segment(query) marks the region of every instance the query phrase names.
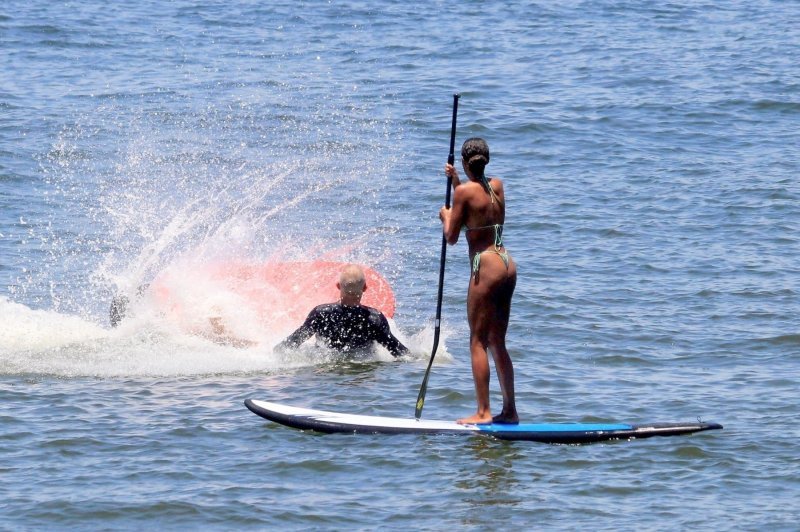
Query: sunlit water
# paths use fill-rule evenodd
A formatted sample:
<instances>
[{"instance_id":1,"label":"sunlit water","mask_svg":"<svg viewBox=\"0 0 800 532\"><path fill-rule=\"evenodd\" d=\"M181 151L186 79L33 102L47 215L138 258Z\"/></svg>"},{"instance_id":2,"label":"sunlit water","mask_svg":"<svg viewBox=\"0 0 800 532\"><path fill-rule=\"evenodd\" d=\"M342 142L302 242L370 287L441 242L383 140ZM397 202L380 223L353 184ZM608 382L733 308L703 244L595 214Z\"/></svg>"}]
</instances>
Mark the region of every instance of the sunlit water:
<instances>
[{"instance_id":1,"label":"sunlit water","mask_svg":"<svg viewBox=\"0 0 800 532\"><path fill-rule=\"evenodd\" d=\"M800 372L798 156L800 9L792 2L663 3L610 1L560 4L347 2L99 3L6 2L0 11L0 526L11 529L271 528L314 529L568 528L615 529L797 529L800 474L797 392ZM528 421L717 421L725 430L691 436L580 446L559 446L442 436L323 436L266 423L242 407L246 397L354 413L410 417L432 346L441 235L437 212L443 201L452 93L461 93L457 144L474 135L486 137L493 151L489 174L505 178L508 202L505 239L520 271L508 339L516 371L518 409ZM391 326L413 352L398 361L382 350L355 359L308 345L293 353L272 352L289 327L207 274L216 263L320 260L356 261L378 270L395 289L397 309ZM463 241L448 250L441 342L429 385L424 418L454 419L474 409L464 304L469 267ZM231 332L254 342L246 349L209 340L207 314L222 315ZM180 313L139 292L166 274L182 302ZM109 302L116 293L131 296L131 315L116 328L109 326ZM277 314L298 300L276 288L270 292ZM501 400L493 377L493 405Z\"/></svg>"}]
</instances>

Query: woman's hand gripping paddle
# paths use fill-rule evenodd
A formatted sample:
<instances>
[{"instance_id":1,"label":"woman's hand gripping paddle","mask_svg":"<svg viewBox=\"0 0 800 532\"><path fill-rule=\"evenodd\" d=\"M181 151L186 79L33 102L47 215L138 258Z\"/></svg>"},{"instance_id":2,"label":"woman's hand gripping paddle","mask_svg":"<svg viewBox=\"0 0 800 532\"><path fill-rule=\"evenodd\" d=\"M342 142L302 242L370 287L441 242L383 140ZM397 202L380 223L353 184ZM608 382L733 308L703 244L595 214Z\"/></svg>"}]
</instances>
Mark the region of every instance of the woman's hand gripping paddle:
<instances>
[{"instance_id":1,"label":"woman's hand gripping paddle","mask_svg":"<svg viewBox=\"0 0 800 532\"><path fill-rule=\"evenodd\" d=\"M443 233L442 239L438 293L435 322L434 338L432 352L420 389L415 409L415 418L419 421L424 404L428 381L432 365L439 343L440 331L441 311L443 295L443 286L445 270L445 264L447 244L446 238ZM453 94L453 105L450 144L448 160L448 164L454 164L454 155L458 102L461 95ZM449 209L451 194L452 179L448 174L445 206Z\"/></svg>"}]
</instances>

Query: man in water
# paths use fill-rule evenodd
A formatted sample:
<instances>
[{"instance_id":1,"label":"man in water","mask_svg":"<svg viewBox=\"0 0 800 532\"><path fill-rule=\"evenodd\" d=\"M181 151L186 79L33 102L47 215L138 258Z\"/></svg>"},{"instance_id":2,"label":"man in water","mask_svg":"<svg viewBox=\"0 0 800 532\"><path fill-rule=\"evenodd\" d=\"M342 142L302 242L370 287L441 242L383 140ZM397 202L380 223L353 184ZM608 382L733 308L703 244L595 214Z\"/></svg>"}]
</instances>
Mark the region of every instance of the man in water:
<instances>
[{"instance_id":1,"label":"man in water","mask_svg":"<svg viewBox=\"0 0 800 532\"><path fill-rule=\"evenodd\" d=\"M309 313L303 325L282 342L275 347L276 352L297 347L314 335L323 340L331 348L344 351L367 348L376 342L387 348L394 357L408 353L408 349L391 333L387 318L379 310L360 304L363 293L367 288L365 274L359 266L350 263L343 270L336 285L340 292L340 301L317 306Z\"/></svg>"}]
</instances>

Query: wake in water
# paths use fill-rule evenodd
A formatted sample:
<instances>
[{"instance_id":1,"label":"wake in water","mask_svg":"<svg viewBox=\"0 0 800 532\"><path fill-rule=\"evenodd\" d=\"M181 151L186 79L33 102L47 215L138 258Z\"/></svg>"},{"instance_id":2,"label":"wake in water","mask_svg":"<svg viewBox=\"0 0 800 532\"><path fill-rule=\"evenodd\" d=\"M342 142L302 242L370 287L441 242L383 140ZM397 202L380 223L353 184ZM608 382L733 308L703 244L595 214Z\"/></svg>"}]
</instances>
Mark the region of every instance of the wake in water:
<instances>
[{"instance_id":1,"label":"wake in water","mask_svg":"<svg viewBox=\"0 0 800 532\"><path fill-rule=\"evenodd\" d=\"M309 345L290 356L273 354L272 347L301 322L276 318L298 300L298 295L262 283L258 297L270 300L270 321L263 308L252 305L254 298L207 274L216 264L330 260L360 263L380 269L390 277L403 270L389 237L397 229L385 226L378 207L380 190L394 163L381 124L319 109L298 111L315 125L312 130L296 116L288 126L280 113L242 103L227 115L216 110L178 114L129 109L123 105L109 104L65 129L42 165L52 192L49 196L52 219L40 236L46 256L12 292L13 300L34 302L32 307L0 299L0 314L5 317L0 336L3 373L116 376L137 375L174 375L266 371L330 361L335 355ZM392 325L394 333L423 358L432 333L427 327L409 337ZM109 326L109 307L114 296L127 299L126 316L115 329ZM244 346L224 345L214 339L214 319L220 319L232 337L247 339ZM166 286L173 296L180 296L180 312L166 306L152 286ZM376 360L393 359L377 347Z\"/></svg>"},{"instance_id":2,"label":"wake in water","mask_svg":"<svg viewBox=\"0 0 800 532\"><path fill-rule=\"evenodd\" d=\"M32 374L39 375L111 377L158 376L261 373L349 361L351 357L309 343L290 353L276 353L271 349L281 339L267 330L247 330L246 326L237 327L236 331L257 331L256 342L246 348L221 344L200 333L188 332L173 321L166 319L160 311L143 303L138 306L135 316L126 319L116 328L101 326L77 316L44 310L34 310L0 296L0 315L5 316L0 326L0 374ZM432 327L427 327L415 334L406 335L390 320L392 330L414 353L413 358L423 355L432 338ZM355 360L391 362L395 360L382 346L376 346L373 353L360 353Z\"/></svg>"}]
</instances>

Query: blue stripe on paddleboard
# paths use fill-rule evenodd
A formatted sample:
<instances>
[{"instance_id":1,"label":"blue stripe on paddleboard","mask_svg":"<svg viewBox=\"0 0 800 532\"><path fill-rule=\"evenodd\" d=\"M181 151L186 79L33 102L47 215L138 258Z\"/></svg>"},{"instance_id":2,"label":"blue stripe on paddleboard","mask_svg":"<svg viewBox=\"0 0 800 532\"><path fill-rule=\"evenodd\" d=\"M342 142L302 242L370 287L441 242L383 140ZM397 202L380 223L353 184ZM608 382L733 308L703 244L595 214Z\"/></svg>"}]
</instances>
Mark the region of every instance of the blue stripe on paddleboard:
<instances>
[{"instance_id":1,"label":"blue stripe on paddleboard","mask_svg":"<svg viewBox=\"0 0 800 532\"><path fill-rule=\"evenodd\" d=\"M540 424L520 424L516 425L506 424L483 424L475 425L479 431L492 433L497 432L559 432L595 432L602 431L633 430L632 426L627 424L587 423L553 423L551 424L544 423Z\"/></svg>"}]
</instances>

